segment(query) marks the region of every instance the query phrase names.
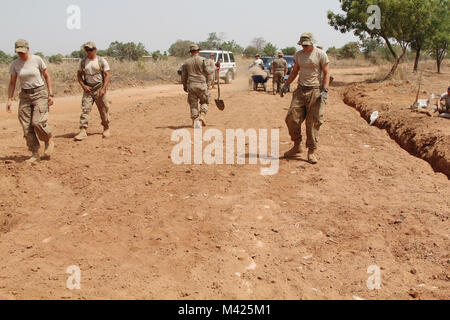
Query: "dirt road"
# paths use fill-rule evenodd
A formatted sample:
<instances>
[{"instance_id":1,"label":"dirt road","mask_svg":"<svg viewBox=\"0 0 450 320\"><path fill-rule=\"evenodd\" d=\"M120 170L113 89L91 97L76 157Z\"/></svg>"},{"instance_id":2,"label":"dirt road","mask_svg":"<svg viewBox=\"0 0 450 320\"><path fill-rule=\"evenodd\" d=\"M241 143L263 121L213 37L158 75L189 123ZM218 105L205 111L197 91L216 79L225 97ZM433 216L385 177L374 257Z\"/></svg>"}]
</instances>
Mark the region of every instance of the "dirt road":
<instances>
[{"instance_id":1,"label":"dirt road","mask_svg":"<svg viewBox=\"0 0 450 320\"><path fill-rule=\"evenodd\" d=\"M313 166L300 159L291 161L281 160L279 173L274 176L262 176L257 165L174 165L170 157L174 143L170 141L173 130L190 126L186 97L179 86L159 86L145 89L117 91L110 95L113 105L112 139L102 140L99 116L94 112L88 140L82 143L72 142L78 126L80 96L58 99L50 120L56 134L57 152L52 160L31 167L24 163L27 154L16 115L1 115L0 123L0 299L48 298L63 299L265 299L448 299L450 295L449 254L449 181L446 175L435 173L427 162L412 156L397 145L385 131L367 125L357 111L343 103L341 95L333 90L326 112L326 122L321 132L320 164ZM223 131L227 129L280 129L280 147L283 152L291 146L284 119L291 98L247 91L245 78L230 86L224 86L225 113L212 106L208 117L208 125ZM67 268L74 265L81 269L81 290L70 291L66 288ZM367 286L368 266L381 267L381 289L370 291Z\"/></svg>"}]
</instances>

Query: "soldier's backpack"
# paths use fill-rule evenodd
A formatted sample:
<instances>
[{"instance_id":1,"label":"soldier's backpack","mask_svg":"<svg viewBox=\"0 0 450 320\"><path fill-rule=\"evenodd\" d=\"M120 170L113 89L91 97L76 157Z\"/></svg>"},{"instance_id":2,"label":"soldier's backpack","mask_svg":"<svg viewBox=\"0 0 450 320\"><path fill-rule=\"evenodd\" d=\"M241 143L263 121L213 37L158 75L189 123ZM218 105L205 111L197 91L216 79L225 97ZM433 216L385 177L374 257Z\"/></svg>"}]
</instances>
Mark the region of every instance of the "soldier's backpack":
<instances>
[{"instance_id":1,"label":"soldier's backpack","mask_svg":"<svg viewBox=\"0 0 450 320\"><path fill-rule=\"evenodd\" d=\"M85 68L88 58L86 55L85 59L84 57L80 63L82 71L82 77L83 83L87 85L86 77L86 73ZM102 78L102 83L104 83L104 73L105 65L104 58L99 56L98 57L98 61Z\"/></svg>"}]
</instances>

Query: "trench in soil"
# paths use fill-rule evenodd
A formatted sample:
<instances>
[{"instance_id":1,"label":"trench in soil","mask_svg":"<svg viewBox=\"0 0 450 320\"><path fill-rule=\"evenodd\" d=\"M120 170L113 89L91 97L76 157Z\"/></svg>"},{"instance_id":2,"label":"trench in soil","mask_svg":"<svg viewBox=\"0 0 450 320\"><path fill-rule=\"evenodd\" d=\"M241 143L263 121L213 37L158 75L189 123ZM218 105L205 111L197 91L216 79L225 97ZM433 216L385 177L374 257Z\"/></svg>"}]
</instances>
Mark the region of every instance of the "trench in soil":
<instances>
[{"instance_id":1,"label":"trench in soil","mask_svg":"<svg viewBox=\"0 0 450 320\"><path fill-rule=\"evenodd\" d=\"M426 136L419 132L415 128L404 123L399 119L397 119L381 115L373 125L381 129L386 130L390 137L401 147L413 156L421 159L429 163L436 173L444 173L450 181L450 160L442 146L444 144L446 137L438 135L432 136L430 135ZM376 110L363 101L359 101L359 96L350 93L351 87L345 88L343 96L343 102L347 105L355 109L360 113L361 117L369 123L372 113Z\"/></svg>"}]
</instances>

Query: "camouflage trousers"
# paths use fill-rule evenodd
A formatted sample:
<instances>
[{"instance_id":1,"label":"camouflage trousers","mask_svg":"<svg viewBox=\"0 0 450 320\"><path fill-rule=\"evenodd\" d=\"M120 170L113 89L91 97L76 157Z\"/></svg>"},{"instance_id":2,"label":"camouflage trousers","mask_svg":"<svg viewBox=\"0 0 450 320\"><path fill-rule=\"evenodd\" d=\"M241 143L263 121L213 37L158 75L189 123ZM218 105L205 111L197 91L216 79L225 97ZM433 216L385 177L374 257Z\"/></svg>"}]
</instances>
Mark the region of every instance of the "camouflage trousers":
<instances>
[{"instance_id":1,"label":"camouflage trousers","mask_svg":"<svg viewBox=\"0 0 450 320\"><path fill-rule=\"evenodd\" d=\"M106 94L102 97L99 96L100 88L89 93L84 92L82 100L82 112L80 118L80 129L87 129L88 127L93 104L96 103L101 119L101 124L105 129L109 128L110 123L109 106L109 102Z\"/></svg>"},{"instance_id":2,"label":"camouflage trousers","mask_svg":"<svg viewBox=\"0 0 450 320\"><path fill-rule=\"evenodd\" d=\"M22 91L19 96L20 100L19 104L18 117L19 121L23 127L24 135L29 150L33 152L39 150L40 146L39 140L46 142L48 142L52 135L52 131L47 123L49 116L48 94L44 86L41 91L31 94L27 94Z\"/></svg>"},{"instance_id":3,"label":"camouflage trousers","mask_svg":"<svg viewBox=\"0 0 450 320\"><path fill-rule=\"evenodd\" d=\"M216 72L213 73L209 76L207 82L208 80L208 86L210 87L214 87L216 82Z\"/></svg>"},{"instance_id":4,"label":"camouflage trousers","mask_svg":"<svg viewBox=\"0 0 450 320\"><path fill-rule=\"evenodd\" d=\"M302 139L301 127L302 123L306 121L306 128L307 140L306 145L308 149L315 150L318 148L319 138L319 132L320 128L324 122L324 115L325 103L322 101L319 88L308 88L299 86L293 94L293 98L290 109L286 118L286 122L292 141L301 143Z\"/></svg>"},{"instance_id":5,"label":"camouflage trousers","mask_svg":"<svg viewBox=\"0 0 450 320\"><path fill-rule=\"evenodd\" d=\"M278 93L280 92L285 81L284 82L284 78L285 76L284 71L276 71L273 75L273 86L274 92L276 89L276 93Z\"/></svg>"},{"instance_id":6,"label":"camouflage trousers","mask_svg":"<svg viewBox=\"0 0 450 320\"><path fill-rule=\"evenodd\" d=\"M210 102L210 95L208 91L208 87L206 83L198 83L192 82L188 84L188 102L190 107L191 113L191 119L195 120L199 117L200 113L207 115L208 110L208 106ZM199 107L199 102L200 104L200 110Z\"/></svg>"}]
</instances>

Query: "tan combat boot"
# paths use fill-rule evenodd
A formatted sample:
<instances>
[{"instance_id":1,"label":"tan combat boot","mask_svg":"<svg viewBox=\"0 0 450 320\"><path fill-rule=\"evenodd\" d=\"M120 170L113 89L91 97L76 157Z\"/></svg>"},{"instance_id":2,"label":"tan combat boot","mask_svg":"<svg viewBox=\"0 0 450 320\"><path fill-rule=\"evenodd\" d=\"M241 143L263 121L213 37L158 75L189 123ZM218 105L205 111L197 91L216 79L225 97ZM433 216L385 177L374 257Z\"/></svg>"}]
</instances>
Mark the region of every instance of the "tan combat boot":
<instances>
[{"instance_id":1,"label":"tan combat boot","mask_svg":"<svg viewBox=\"0 0 450 320\"><path fill-rule=\"evenodd\" d=\"M308 162L312 164L317 164L318 162L318 161L315 155L315 151L311 149L309 149L308 154Z\"/></svg>"},{"instance_id":2,"label":"tan combat boot","mask_svg":"<svg viewBox=\"0 0 450 320\"><path fill-rule=\"evenodd\" d=\"M110 137L111 135L109 127L107 128L105 128L103 134L103 138L106 139Z\"/></svg>"},{"instance_id":3,"label":"tan combat boot","mask_svg":"<svg viewBox=\"0 0 450 320\"><path fill-rule=\"evenodd\" d=\"M39 150L35 150L37 151L33 151L32 156L30 159L26 160L27 163L32 164L40 162L41 158L40 157Z\"/></svg>"},{"instance_id":4,"label":"tan combat boot","mask_svg":"<svg viewBox=\"0 0 450 320\"><path fill-rule=\"evenodd\" d=\"M54 138L50 138L48 142L45 142L45 147L44 156L50 158L54 151L55 145L53 139Z\"/></svg>"},{"instance_id":5,"label":"tan combat boot","mask_svg":"<svg viewBox=\"0 0 450 320\"><path fill-rule=\"evenodd\" d=\"M77 141L82 141L88 138L88 136L86 130L87 129L82 128L80 132L74 139Z\"/></svg>"},{"instance_id":6,"label":"tan combat boot","mask_svg":"<svg viewBox=\"0 0 450 320\"><path fill-rule=\"evenodd\" d=\"M300 140L299 142L295 142L293 148L286 152L284 155L285 158L291 158L296 156L302 153L303 151Z\"/></svg>"}]
</instances>

